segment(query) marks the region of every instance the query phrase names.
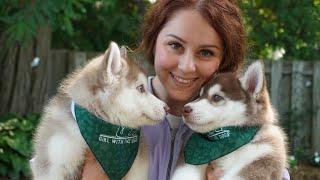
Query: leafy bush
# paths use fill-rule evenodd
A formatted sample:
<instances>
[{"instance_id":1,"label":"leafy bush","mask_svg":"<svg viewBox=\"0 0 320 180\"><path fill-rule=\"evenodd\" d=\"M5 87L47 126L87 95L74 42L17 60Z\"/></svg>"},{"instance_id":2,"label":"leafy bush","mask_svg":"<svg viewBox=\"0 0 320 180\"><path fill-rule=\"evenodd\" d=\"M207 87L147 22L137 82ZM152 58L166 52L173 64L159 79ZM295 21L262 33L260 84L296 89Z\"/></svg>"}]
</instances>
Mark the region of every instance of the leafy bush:
<instances>
[{"instance_id":1,"label":"leafy bush","mask_svg":"<svg viewBox=\"0 0 320 180\"><path fill-rule=\"evenodd\" d=\"M297 0L280 0L276 1L264 0L241 0L241 7L244 12L247 31L248 31L249 44L250 48L250 58L269 58L273 59L277 56L282 57L287 60L315 60L319 59L320 37L320 0L305 0L301 1ZM279 53L281 55L274 55Z\"/></svg>"},{"instance_id":2,"label":"leafy bush","mask_svg":"<svg viewBox=\"0 0 320 180\"><path fill-rule=\"evenodd\" d=\"M30 176L29 161L32 151L32 139L35 128L39 121L40 115L34 114L28 115L24 118L18 117L14 115L10 114L4 117L0 118L0 177L6 177L12 179L18 179L25 178Z\"/></svg>"},{"instance_id":3,"label":"leafy bush","mask_svg":"<svg viewBox=\"0 0 320 180\"><path fill-rule=\"evenodd\" d=\"M94 1L88 1L82 4L82 5L86 12L77 18L71 19L70 29L63 23L58 23L62 25L53 31L52 46L54 48L65 48L86 51L105 51L110 40L114 41L120 44L135 48L139 37L139 30L145 8L149 3L149 1L143 0L138 1L136 0L123 0L119 1L103 0L98 0Z\"/></svg>"},{"instance_id":4,"label":"leafy bush","mask_svg":"<svg viewBox=\"0 0 320 180\"><path fill-rule=\"evenodd\" d=\"M0 6L0 34L4 34L8 42L24 42L35 37L37 33L38 28L42 26L49 26L53 32L52 37L52 48L65 48L84 51L104 51L109 41L113 40L121 44L125 44L131 47L136 47L139 36L139 29L145 9L151 4L148 0L123 0L119 1L109 0L38 0L29 1L21 0L1 0ZM308 60L313 60L318 59L318 54L320 46L320 0L306 0L302 1L284 0L273 1L267 0L241 0L239 3L244 13L244 20L246 24L249 42L249 47L248 58L257 59L257 58L280 59L295 60L293 59Z\"/></svg>"},{"instance_id":5,"label":"leafy bush","mask_svg":"<svg viewBox=\"0 0 320 180\"><path fill-rule=\"evenodd\" d=\"M71 20L79 18L85 11L84 7L81 5L85 2L91 1L93 0L67 0L69 1L59 0L52 1L50 0L36 0L32 1L16 0L4 0L0 2L0 24L2 28L1 33L3 32L6 37L6 42L7 46L11 45L15 42L24 43L30 40L36 36L39 27L48 25L54 30L60 28L62 24L66 27L68 32L72 32L72 27Z\"/></svg>"},{"instance_id":6,"label":"leafy bush","mask_svg":"<svg viewBox=\"0 0 320 180\"><path fill-rule=\"evenodd\" d=\"M3 34L6 39L7 48L16 42L22 44L36 37L39 27L46 26L50 27L52 31L52 44L53 48L68 48L77 50L96 51L104 51L109 41L112 40L122 44L132 45L135 46L137 38L139 34L138 30L146 6L151 3L147 0L123 0L119 1L107 0L53 0L36 0L32 1L16 0L2 0L0 3L0 27L0 35Z\"/></svg>"}]
</instances>

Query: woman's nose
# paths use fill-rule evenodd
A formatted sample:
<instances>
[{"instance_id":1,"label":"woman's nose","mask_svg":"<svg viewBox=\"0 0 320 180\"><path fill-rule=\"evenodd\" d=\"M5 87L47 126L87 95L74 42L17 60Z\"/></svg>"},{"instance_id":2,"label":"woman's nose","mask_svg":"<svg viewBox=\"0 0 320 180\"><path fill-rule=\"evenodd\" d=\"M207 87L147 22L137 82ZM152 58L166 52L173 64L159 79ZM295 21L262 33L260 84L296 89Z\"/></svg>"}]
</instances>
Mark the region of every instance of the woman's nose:
<instances>
[{"instance_id":1,"label":"woman's nose","mask_svg":"<svg viewBox=\"0 0 320 180\"><path fill-rule=\"evenodd\" d=\"M187 52L187 53L182 56L181 57L179 61L178 67L182 72L187 73L194 72L196 70L194 58L192 54Z\"/></svg>"}]
</instances>

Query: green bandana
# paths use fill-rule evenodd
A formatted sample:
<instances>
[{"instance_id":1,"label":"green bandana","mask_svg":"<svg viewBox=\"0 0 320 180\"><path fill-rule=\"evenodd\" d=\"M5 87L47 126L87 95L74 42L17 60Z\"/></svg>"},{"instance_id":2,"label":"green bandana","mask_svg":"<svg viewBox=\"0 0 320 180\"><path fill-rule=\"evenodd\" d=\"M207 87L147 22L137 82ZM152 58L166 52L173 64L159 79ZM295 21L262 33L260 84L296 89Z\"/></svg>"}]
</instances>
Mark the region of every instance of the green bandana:
<instances>
[{"instance_id":1,"label":"green bandana","mask_svg":"<svg viewBox=\"0 0 320 180\"><path fill-rule=\"evenodd\" d=\"M81 133L86 142L93 153L95 157L102 167L107 174L110 180L119 180L124 177L131 167L136 156L138 151L140 135L140 130L130 128L111 124L103 120L92 114L85 109L74 103L74 115L79 127Z\"/></svg>"},{"instance_id":2,"label":"green bandana","mask_svg":"<svg viewBox=\"0 0 320 180\"><path fill-rule=\"evenodd\" d=\"M232 152L251 141L260 127L256 126L250 127L241 127L232 126L228 127L225 127L214 130L204 134L194 133L188 140L184 149L185 162L189 164L198 165L205 164L219 158Z\"/></svg>"}]
</instances>

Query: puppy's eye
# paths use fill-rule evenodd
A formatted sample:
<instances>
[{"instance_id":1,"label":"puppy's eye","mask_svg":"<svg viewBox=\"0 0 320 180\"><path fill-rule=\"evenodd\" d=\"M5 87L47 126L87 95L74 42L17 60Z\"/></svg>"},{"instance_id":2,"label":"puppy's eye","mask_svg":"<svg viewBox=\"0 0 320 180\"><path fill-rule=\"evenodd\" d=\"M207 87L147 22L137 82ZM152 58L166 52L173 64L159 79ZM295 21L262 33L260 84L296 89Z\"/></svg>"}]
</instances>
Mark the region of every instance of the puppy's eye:
<instances>
[{"instance_id":1,"label":"puppy's eye","mask_svg":"<svg viewBox=\"0 0 320 180\"><path fill-rule=\"evenodd\" d=\"M212 96L212 101L217 102L218 102L224 99L224 98L216 94Z\"/></svg>"},{"instance_id":2,"label":"puppy's eye","mask_svg":"<svg viewBox=\"0 0 320 180\"><path fill-rule=\"evenodd\" d=\"M144 93L145 91L144 85L142 84L136 87L136 88L140 93Z\"/></svg>"}]
</instances>

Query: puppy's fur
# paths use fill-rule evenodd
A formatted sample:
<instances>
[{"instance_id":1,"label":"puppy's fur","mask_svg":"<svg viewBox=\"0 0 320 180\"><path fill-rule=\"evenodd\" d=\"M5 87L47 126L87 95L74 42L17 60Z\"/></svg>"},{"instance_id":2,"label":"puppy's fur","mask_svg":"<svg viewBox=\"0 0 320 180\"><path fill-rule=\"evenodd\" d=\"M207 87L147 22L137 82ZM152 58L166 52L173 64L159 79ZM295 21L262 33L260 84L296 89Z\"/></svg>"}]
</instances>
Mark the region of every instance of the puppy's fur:
<instances>
[{"instance_id":1,"label":"puppy's fur","mask_svg":"<svg viewBox=\"0 0 320 180\"><path fill-rule=\"evenodd\" d=\"M92 60L83 68L74 73L63 82L56 95L45 108L43 117L37 129L35 137L35 149L33 161L31 165L34 179L48 180L81 179L82 168L85 158L85 153L88 147L80 133L77 123L72 115L70 106L72 100L92 113L106 121L114 124L133 128L137 128L143 125L153 125L160 122L164 117L166 113L164 108L166 105L146 90L147 86L147 79L146 75L140 68L127 58L125 48L120 49L116 43L111 42L107 51L102 55ZM148 157L146 147L143 139L141 139L137 156L130 170L123 179L147 179L148 165Z\"/></svg>"},{"instance_id":2,"label":"puppy's fur","mask_svg":"<svg viewBox=\"0 0 320 180\"><path fill-rule=\"evenodd\" d=\"M282 179L282 173L286 165L286 137L283 131L277 124L277 118L274 110L271 105L265 82L264 71L262 62L258 61L251 64L243 76L238 79L236 73L222 73L213 78L204 88L200 95L199 99L186 105L192 112L184 115L184 121L192 130L202 133L226 126L247 126L260 125L261 128L250 142L233 152L215 160L217 166L223 170L223 176L219 179L228 180L235 180L240 179L249 180L278 180ZM205 179L207 164L196 166L182 163L184 157L182 157L179 165L173 177L174 180L181 179Z\"/></svg>"}]
</instances>

